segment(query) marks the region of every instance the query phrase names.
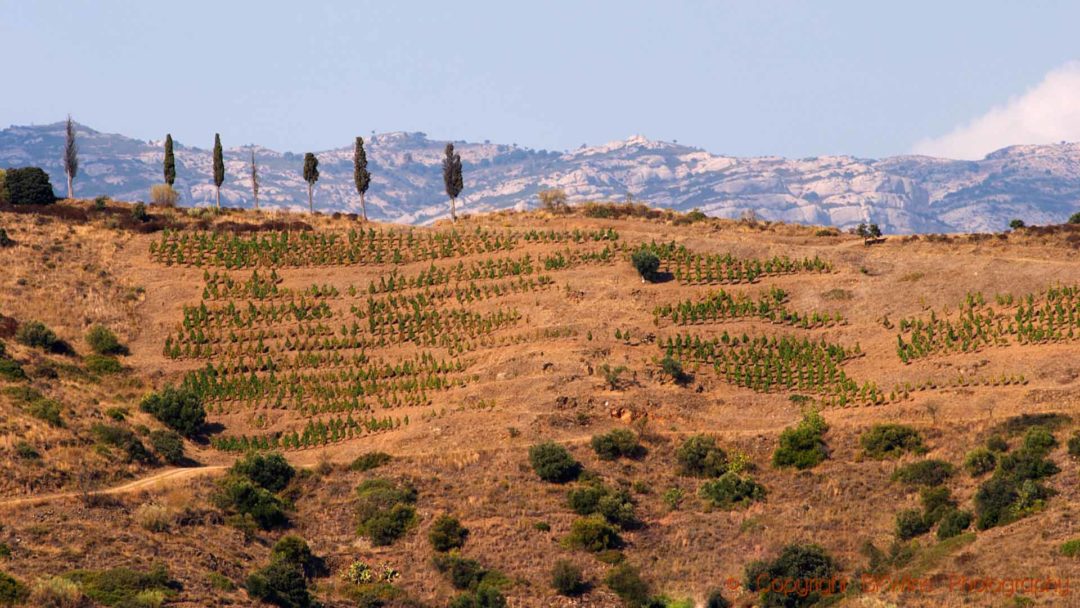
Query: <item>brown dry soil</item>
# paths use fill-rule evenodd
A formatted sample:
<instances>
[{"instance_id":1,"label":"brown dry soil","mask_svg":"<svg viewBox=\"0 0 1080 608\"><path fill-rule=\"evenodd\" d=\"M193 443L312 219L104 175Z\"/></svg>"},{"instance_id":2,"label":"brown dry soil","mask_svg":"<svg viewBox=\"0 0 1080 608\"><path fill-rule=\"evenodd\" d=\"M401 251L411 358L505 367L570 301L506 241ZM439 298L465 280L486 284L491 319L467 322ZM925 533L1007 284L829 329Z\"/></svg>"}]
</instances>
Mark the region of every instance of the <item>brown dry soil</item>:
<instances>
[{"instance_id":1,"label":"brown dry soil","mask_svg":"<svg viewBox=\"0 0 1080 608\"><path fill-rule=\"evenodd\" d=\"M849 577L867 564L859 548L868 540L886 549L894 537L895 513L918 505L918 494L889 480L893 470L916 457L879 461L863 456L858 437L875 423L899 421L922 432L931 456L960 466L966 452L984 442L995 425L1020 413L1060 412L1071 416L1050 456L1062 469L1046 483L1057 492L1042 511L1010 524L942 543L923 535L913 562L890 573L928 579L930 590L848 594L836 606L1024 606L1009 594L962 593L948 588L953 577L1062 577L1074 583L1073 595L1023 593L1038 606L1080 606L1080 561L1061 555L1060 544L1080 535L1078 469L1063 445L1080 424L1080 343L1012 346L899 362L895 334L881 320L955 310L968 292L1023 294L1080 281L1080 258L1073 234L1014 233L1006 237L890 238L869 248L854 236L820 236L813 228L709 220L680 226L665 218L603 219L535 213L465 217L460 228L616 229L624 243L676 240L692 249L751 257L817 255L835 265L835 273L769 277L754 285L723 286L728 291L756 294L773 285L788 291L792 310L840 311L849 324L806 330L751 321L706 324L681 329L698 333L792 333L859 345L866 355L844 365L848 375L883 386L967 376L1024 375L1025 386L971 386L914 392L909 400L879 406L824 409L830 458L810 471L777 470L769 462L780 432L800 420L800 407L783 392L763 394L725 383L703 366L686 387L665 380L658 371L655 339L680 329L653 324L652 307L712 292L716 287L642 283L627 260L552 271L554 287L505 299L525 315L528 329L560 329L562 335L465 353L474 382L434 395L434 406L396 411L413 414L409 426L318 448L285 452L291 462L308 469L293 485L292 525L330 565L332 576L314 581L317 597L328 606L346 606L339 574L353 561L391 564L402 573L397 586L423 605L442 606L456 593L432 565L427 531L438 514L453 513L471 530L463 553L506 575L509 606L618 606L619 600L600 582L610 565L560 544L575 517L565 503L566 486L543 483L528 466L527 447L545 439L564 443L585 468L610 482L634 482L641 529L625 532L627 561L639 567L656 592L700 601L714 587L741 606L755 605L754 595L725 581L741 581L746 563L773 556L790 541L816 542L832 553ZM241 586L247 573L264 564L279 531L246 539L207 501L216 479L236 456L189 442L186 453L199 465L180 469L129 463L94 441L89 429L124 410L121 426L161 428L137 407L142 396L199 365L162 356L163 341L202 292L202 270L167 268L150 260L148 244L159 236L131 230L114 203L109 214L95 214L88 203L65 203L82 214L1 214L0 224L17 244L0 250L0 313L17 321L44 320L78 354L46 355L0 335L31 379L2 386L31 386L63 406L64 426L55 428L33 417L6 391L0 398L0 456L6 473L0 483L0 540L10 551L0 569L26 582L75 569L164 564L183 587L169 606L253 605L243 590L217 591L208 577L217 572ZM745 453L768 494L764 501L733 511L708 509L696 496L700 480L678 476L674 453L683 436L695 433L713 434L729 453ZM353 487L372 476L411 480L419 494L417 527L390 547L377 548L355 534ZM131 349L120 376L94 376L80 366L87 327L108 324ZM313 283L364 286L391 265L277 269L287 287L302 288ZM641 460L600 461L588 446L592 435L623 426L640 432L649 453ZM582 566L593 588L581 598L560 598L550 588L550 564L563 557ZM151 502L167 508L175 520L164 533L139 526L138 507ZM350 460L374 449L393 454L392 463L365 474L348 470ZM980 480L960 471L947 485L967 510ZM622 387L610 391L596 370L603 363L627 366ZM216 418L231 435L252 431L250 416ZM355 225L350 219L306 218L317 230L343 230ZM686 499L673 511L661 498L670 488L682 488ZM253 222L267 217L233 213L228 221ZM401 269L406 275L429 265L425 261ZM541 254L548 246L531 244L525 251ZM29 444L39 458L18 455Z\"/></svg>"}]
</instances>

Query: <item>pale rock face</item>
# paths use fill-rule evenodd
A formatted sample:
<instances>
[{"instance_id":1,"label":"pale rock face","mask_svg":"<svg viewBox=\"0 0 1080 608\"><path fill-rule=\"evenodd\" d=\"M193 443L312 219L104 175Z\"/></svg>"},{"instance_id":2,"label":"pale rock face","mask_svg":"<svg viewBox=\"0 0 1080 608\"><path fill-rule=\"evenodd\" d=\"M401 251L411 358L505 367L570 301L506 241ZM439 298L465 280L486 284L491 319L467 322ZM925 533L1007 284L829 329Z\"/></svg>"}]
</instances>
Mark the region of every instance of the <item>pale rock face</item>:
<instances>
[{"instance_id":1,"label":"pale rock face","mask_svg":"<svg viewBox=\"0 0 1080 608\"><path fill-rule=\"evenodd\" d=\"M766 219L849 228L861 222L877 222L885 232L998 231L1016 217L1030 224L1059 223L1080 209L1080 144L1008 147L977 161L959 161L905 155L877 160L840 156L794 159L776 157L734 158L636 135L625 140L559 153L500 144L453 142L465 165L465 190L458 202L461 213L534 208L539 190L561 187L573 203L589 200L624 200L626 195L655 206L686 211L697 208L710 215L734 218L749 210ZM448 216L449 208L443 189L441 166L445 142L429 140L423 133L393 132L365 138L373 181L367 195L369 214L374 219L423 224ZM105 194L121 200L147 200L151 184L162 182L163 141L146 142L78 126L81 163L75 190L83 198ZM49 172L58 188L62 181L63 122L44 126L14 126L0 132L0 167L36 165ZM306 185L301 176L303 155L254 146L260 174L260 206L306 210ZM321 176L315 190L315 206L322 211L358 212L360 201L352 182L352 136L343 138L344 147L318 153ZM213 205L211 152L176 142L177 187L184 205ZM248 163L252 146L226 149L226 179L221 193L224 206L252 206Z\"/></svg>"}]
</instances>

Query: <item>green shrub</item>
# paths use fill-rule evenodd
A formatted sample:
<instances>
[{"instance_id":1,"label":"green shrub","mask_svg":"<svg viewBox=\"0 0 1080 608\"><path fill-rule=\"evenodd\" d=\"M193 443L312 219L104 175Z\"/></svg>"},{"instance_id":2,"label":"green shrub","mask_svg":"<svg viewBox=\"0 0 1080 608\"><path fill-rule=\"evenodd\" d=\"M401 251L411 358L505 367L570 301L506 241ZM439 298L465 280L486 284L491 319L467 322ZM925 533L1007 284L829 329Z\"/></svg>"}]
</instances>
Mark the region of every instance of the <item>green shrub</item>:
<instances>
[{"instance_id":1,"label":"green shrub","mask_svg":"<svg viewBox=\"0 0 1080 608\"><path fill-rule=\"evenodd\" d=\"M0 228L0 248L9 247L15 244L15 241L11 239L7 232L5 228Z\"/></svg>"},{"instance_id":2,"label":"green shrub","mask_svg":"<svg viewBox=\"0 0 1080 608\"><path fill-rule=\"evenodd\" d=\"M640 444L635 433L626 429L615 429L604 434L592 436L591 445L598 457L604 460L614 460L620 457L633 458L639 458L644 454L644 448Z\"/></svg>"},{"instance_id":3,"label":"green shrub","mask_svg":"<svg viewBox=\"0 0 1080 608\"><path fill-rule=\"evenodd\" d=\"M1036 449L1024 448L1004 456L999 460L998 469L999 474L1021 480L1039 480L1057 473L1061 470L1055 463L1045 458L1045 452L1041 449L1036 447Z\"/></svg>"},{"instance_id":4,"label":"green shrub","mask_svg":"<svg viewBox=\"0 0 1080 608\"><path fill-rule=\"evenodd\" d=\"M712 590L706 599L705 608L731 608L731 602L725 598L720 590Z\"/></svg>"},{"instance_id":5,"label":"green shrub","mask_svg":"<svg viewBox=\"0 0 1080 608\"><path fill-rule=\"evenodd\" d=\"M245 583L246 592L253 598L284 608L307 608L317 605L310 596L305 578L301 569L295 565L284 561L272 561L269 565L249 575Z\"/></svg>"},{"instance_id":6,"label":"green shrub","mask_svg":"<svg viewBox=\"0 0 1080 608\"><path fill-rule=\"evenodd\" d=\"M136 202L131 209L131 215L134 220L141 222L146 222L151 219L146 206L143 202Z\"/></svg>"},{"instance_id":7,"label":"green shrub","mask_svg":"<svg viewBox=\"0 0 1080 608\"><path fill-rule=\"evenodd\" d=\"M660 259L654 252L644 247L642 247L634 252L631 257L632 264L643 280L648 281L654 280L660 267Z\"/></svg>"},{"instance_id":8,"label":"green shrub","mask_svg":"<svg viewBox=\"0 0 1080 608\"><path fill-rule=\"evenodd\" d=\"M572 562L565 560L557 560L552 568L551 581L553 589L559 594L565 596L575 596L579 595L585 591L586 587L581 568Z\"/></svg>"},{"instance_id":9,"label":"green shrub","mask_svg":"<svg viewBox=\"0 0 1080 608\"><path fill-rule=\"evenodd\" d=\"M91 428L91 432L100 443L120 449L128 462L137 462L148 463L153 462L153 456L145 447L135 434L131 431L122 427L100 424L94 424Z\"/></svg>"},{"instance_id":10,"label":"green shrub","mask_svg":"<svg viewBox=\"0 0 1080 608\"><path fill-rule=\"evenodd\" d=\"M623 489L614 490L600 483L591 483L569 490L568 495L568 501L570 508L580 515L601 514L608 522L626 529L630 529L639 526L640 522L635 515L634 502L629 492Z\"/></svg>"},{"instance_id":11,"label":"green shrub","mask_svg":"<svg viewBox=\"0 0 1080 608\"><path fill-rule=\"evenodd\" d=\"M1008 451L1009 447L1004 437L1000 435L996 434L989 437L986 443L986 447L993 452L998 453L1004 453Z\"/></svg>"},{"instance_id":12,"label":"green shrub","mask_svg":"<svg viewBox=\"0 0 1080 608\"><path fill-rule=\"evenodd\" d=\"M610 549L616 549L622 546L622 540L617 529L600 514L595 514L579 518L572 523L570 532L564 540L565 545L571 548L582 549L593 552L598 552Z\"/></svg>"},{"instance_id":13,"label":"green shrub","mask_svg":"<svg viewBox=\"0 0 1080 608\"><path fill-rule=\"evenodd\" d=\"M354 459L349 466L350 470L363 472L374 469L389 463L392 459L391 455L384 452L375 451L363 454Z\"/></svg>"},{"instance_id":14,"label":"green shrub","mask_svg":"<svg viewBox=\"0 0 1080 608\"><path fill-rule=\"evenodd\" d=\"M164 424L187 437L194 437L206 422L206 412L201 399L195 391L182 388L167 387L160 392L151 394L144 398L140 405L140 409L152 415Z\"/></svg>"},{"instance_id":15,"label":"green shrub","mask_svg":"<svg viewBox=\"0 0 1080 608\"><path fill-rule=\"evenodd\" d=\"M681 384L687 382L690 378L684 370L680 361L669 354L665 354L660 363L661 371L675 382Z\"/></svg>"},{"instance_id":16,"label":"green shrub","mask_svg":"<svg viewBox=\"0 0 1080 608\"><path fill-rule=\"evenodd\" d=\"M43 323L39 321L29 321L20 325L15 335L15 339L20 343L30 347L39 348L48 351L55 351L60 350L60 341L54 332Z\"/></svg>"},{"instance_id":17,"label":"green shrub","mask_svg":"<svg viewBox=\"0 0 1080 608\"><path fill-rule=\"evenodd\" d=\"M448 607L450 608L506 608L507 604L506 600L500 590L495 587L482 584L475 591L462 594L455 598Z\"/></svg>"},{"instance_id":18,"label":"green shrub","mask_svg":"<svg viewBox=\"0 0 1080 608\"><path fill-rule=\"evenodd\" d=\"M27 376L19 363L7 357L0 357L0 378L10 381L19 381L27 379Z\"/></svg>"},{"instance_id":19,"label":"green shrub","mask_svg":"<svg viewBox=\"0 0 1080 608\"><path fill-rule=\"evenodd\" d=\"M20 441L15 444L15 452L18 457L25 460L36 460L41 458L41 454L32 445L25 441Z\"/></svg>"},{"instance_id":20,"label":"green shrub","mask_svg":"<svg viewBox=\"0 0 1080 608\"><path fill-rule=\"evenodd\" d=\"M649 599L650 586L640 575L637 569L629 564L623 563L610 570L604 579L604 584L629 606L634 607L645 607Z\"/></svg>"},{"instance_id":21,"label":"green shrub","mask_svg":"<svg viewBox=\"0 0 1080 608\"><path fill-rule=\"evenodd\" d=\"M662 498L663 502L668 509L673 511L678 509L685 495L684 491L678 487L670 487L663 493Z\"/></svg>"},{"instance_id":22,"label":"green shrub","mask_svg":"<svg viewBox=\"0 0 1080 608\"><path fill-rule=\"evenodd\" d=\"M679 471L681 475L706 478L722 476L728 469L728 458L726 453L717 446L716 438L708 435L694 435L687 438L676 451L676 459L679 465Z\"/></svg>"},{"instance_id":23,"label":"green shrub","mask_svg":"<svg viewBox=\"0 0 1080 608\"><path fill-rule=\"evenodd\" d=\"M1061 545L1061 552L1064 556L1072 558L1080 556L1080 538L1067 541Z\"/></svg>"},{"instance_id":24,"label":"green shrub","mask_svg":"<svg viewBox=\"0 0 1080 608\"><path fill-rule=\"evenodd\" d=\"M892 476L893 480L909 485L935 486L940 485L952 476L955 468L949 463L941 460L928 459L911 463L897 469Z\"/></svg>"},{"instance_id":25,"label":"green shrub","mask_svg":"<svg viewBox=\"0 0 1080 608\"><path fill-rule=\"evenodd\" d=\"M933 525L924 517L923 512L917 509L908 509L898 512L896 518L896 534L899 539L906 540L927 533Z\"/></svg>"},{"instance_id":26,"label":"green shrub","mask_svg":"<svg viewBox=\"0 0 1080 608\"><path fill-rule=\"evenodd\" d=\"M62 412L62 405L56 401L50 399L38 398L28 405L26 410L30 415L43 421L54 427L63 427Z\"/></svg>"},{"instance_id":27,"label":"green shrub","mask_svg":"<svg viewBox=\"0 0 1080 608\"><path fill-rule=\"evenodd\" d=\"M123 371L123 367L117 358L110 356L92 354L84 357L84 364L88 372L97 375L110 375L119 373Z\"/></svg>"},{"instance_id":28,"label":"green shrub","mask_svg":"<svg viewBox=\"0 0 1080 608\"><path fill-rule=\"evenodd\" d=\"M29 600L33 605L48 608L80 608L86 604L86 597L79 584L60 576L53 576L41 579L35 583L31 591Z\"/></svg>"},{"instance_id":29,"label":"green shrub","mask_svg":"<svg viewBox=\"0 0 1080 608\"><path fill-rule=\"evenodd\" d=\"M408 485L403 484L399 485L387 479L377 478L363 481L357 488L356 510L358 524L357 533L366 537L376 546L388 546L406 533L415 524L416 516L414 506L417 496L415 489Z\"/></svg>"},{"instance_id":30,"label":"green shrub","mask_svg":"<svg viewBox=\"0 0 1080 608\"><path fill-rule=\"evenodd\" d=\"M23 168L10 168L6 170L4 180L4 197L7 203L14 205L47 205L55 203L56 199L47 173L38 167L27 167Z\"/></svg>"},{"instance_id":31,"label":"green shrub","mask_svg":"<svg viewBox=\"0 0 1080 608\"><path fill-rule=\"evenodd\" d=\"M828 450L823 438L824 433L828 430L828 426L819 414L813 412L806 415L797 426L785 429L781 434L779 440L779 445L773 455L773 466L778 467L793 467L801 470L814 467L828 457Z\"/></svg>"},{"instance_id":32,"label":"green shrub","mask_svg":"<svg viewBox=\"0 0 1080 608\"><path fill-rule=\"evenodd\" d=\"M1009 227L1014 230L1021 229L1025 227L1025 222L1020 219L1012 219L1009 223Z\"/></svg>"},{"instance_id":33,"label":"green shrub","mask_svg":"<svg viewBox=\"0 0 1080 608\"><path fill-rule=\"evenodd\" d=\"M724 510L747 506L753 502L763 500L765 495L764 487L748 476L742 476L734 472L729 472L724 474L717 479L703 483L699 490L699 496L713 507Z\"/></svg>"},{"instance_id":34,"label":"green shrub","mask_svg":"<svg viewBox=\"0 0 1080 608\"><path fill-rule=\"evenodd\" d=\"M438 517L433 524L428 536L429 541L436 551L445 552L454 549L460 549L464 544L469 533L468 529L463 526L457 518L445 514Z\"/></svg>"},{"instance_id":35,"label":"green shrub","mask_svg":"<svg viewBox=\"0 0 1080 608\"><path fill-rule=\"evenodd\" d=\"M783 580L804 581L827 581L839 572L839 568L831 556L820 546L814 545L790 544L782 549L781 553L772 561L754 561L746 567L745 585L748 590L759 592L763 608L800 608L816 605L822 598L822 593L817 589L805 594L794 594L770 589L771 582Z\"/></svg>"},{"instance_id":36,"label":"green shrub","mask_svg":"<svg viewBox=\"0 0 1080 608\"><path fill-rule=\"evenodd\" d=\"M455 589L464 590L470 590L478 588L483 580L488 575L488 571L476 560L465 558L456 553L436 554L433 559L433 563L438 571L443 574Z\"/></svg>"},{"instance_id":37,"label":"green shrub","mask_svg":"<svg viewBox=\"0 0 1080 608\"><path fill-rule=\"evenodd\" d=\"M897 424L877 424L860 437L860 442L866 455L873 459L895 458L907 452L924 453L926 449L919 433L909 426Z\"/></svg>"},{"instance_id":38,"label":"green shrub","mask_svg":"<svg viewBox=\"0 0 1080 608\"><path fill-rule=\"evenodd\" d=\"M0 572L0 606L11 606L23 603L29 595L27 588L20 582L11 576L1 571Z\"/></svg>"},{"instance_id":39,"label":"green shrub","mask_svg":"<svg viewBox=\"0 0 1080 608\"><path fill-rule=\"evenodd\" d=\"M151 446L156 453L166 462L173 465L181 464L185 460L183 440L181 436L173 431L163 430L153 430L148 437Z\"/></svg>"},{"instance_id":40,"label":"green shrub","mask_svg":"<svg viewBox=\"0 0 1080 608\"><path fill-rule=\"evenodd\" d=\"M271 492L245 478L231 475L220 481L218 490L211 497L212 501L221 509L241 517L239 521L247 519L263 530L268 530L285 526L288 522L284 503Z\"/></svg>"},{"instance_id":41,"label":"green shrub","mask_svg":"<svg viewBox=\"0 0 1080 608\"><path fill-rule=\"evenodd\" d=\"M972 477L980 476L990 472L996 467L998 458L995 452L983 447L979 447L967 453L964 460L964 467Z\"/></svg>"},{"instance_id":42,"label":"green shrub","mask_svg":"<svg viewBox=\"0 0 1080 608\"><path fill-rule=\"evenodd\" d=\"M962 533L970 527L972 520L972 513L963 510L953 509L946 512L941 519L937 532L937 536L939 540L943 540L957 536Z\"/></svg>"},{"instance_id":43,"label":"green shrub","mask_svg":"<svg viewBox=\"0 0 1080 608\"><path fill-rule=\"evenodd\" d=\"M1008 418L997 426L997 430L1009 436L1013 436L1024 433L1033 427L1040 426L1052 431L1060 428L1072 420L1068 415L1058 412L1050 412L1048 413L1026 413Z\"/></svg>"},{"instance_id":44,"label":"green shrub","mask_svg":"<svg viewBox=\"0 0 1080 608\"><path fill-rule=\"evenodd\" d=\"M1024 449L1037 453L1046 454L1059 444L1048 428L1037 426L1029 429L1025 435L1023 445Z\"/></svg>"},{"instance_id":45,"label":"green shrub","mask_svg":"<svg viewBox=\"0 0 1080 608\"><path fill-rule=\"evenodd\" d=\"M122 567L99 571L80 570L69 573L63 577L80 584L85 595L99 604L121 608L140 606L140 596L145 597L147 593L159 592L164 598L175 595L176 582L171 580L164 566L157 565L144 573Z\"/></svg>"},{"instance_id":46,"label":"green shrub","mask_svg":"<svg viewBox=\"0 0 1080 608\"><path fill-rule=\"evenodd\" d=\"M284 562L300 569L306 578L312 578L319 575L326 574L326 565L322 559L314 554L306 541L301 537L294 535L286 535L277 541L271 551L271 561L278 562Z\"/></svg>"},{"instance_id":47,"label":"green shrub","mask_svg":"<svg viewBox=\"0 0 1080 608\"><path fill-rule=\"evenodd\" d=\"M957 504L951 497L949 489L943 486L924 488L920 491L920 500L922 504L924 517L930 525L938 523L946 513L955 509Z\"/></svg>"},{"instance_id":48,"label":"green shrub","mask_svg":"<svg viewBox=\"0 0 1080 608\"><path fill-rule=\"evenodd\" d=\"M237 460L230 469L231 473L248 479L257 485L271 492L279 492L285 489L296 474L295 470L281 454L277 453L264 454L256 453L248 453L242 458Z\"/></svg>"},{"instance_id":49,"label":"green shrub","mask_svg":"<svg viewBox=\"0 0 1080 608\"><path fill-rule=\"evenodd\" d=\"M554 483L564 483L577 478L581 470L580 464L574 459L566 448L556 443L550 441L529 447L529 457L530 463L535 472L542 480Z\"/></svg>"},{"instance_id":50,"label":"green shrub","mask_svg":"<svg viewBox=\"0 0 1080 608\"><path fill-rule=\"evenodd\" d=\"M1069 439L1067 443L1068 454L1074 458L1080 458L1080 431L1076 431Z\"/></svg>"},{"instance_id":51,"label":"green shrub","mask_svg":"<svg viewBox=\"0 0 1080 608\"><path fill-rule=\"evenodd\" d=\"M99 355L121 355L127 353L127 349L121 345L117 337L111 330L101 324L92 326L84 338L93 352Z\"/></svg>"},{"instance_id":52,"label":"green shrub","mask_svg":"<svg viewBox=\"0 0 1080 608\"><path fill-rule=\"evenodd\" d=\"M980 486L975 495L974 500L977 527L982 530L1010 523L1042 508L1046 501L1052 494L1052 490L1031 479L1022 480L1012 476L996 474Z\"/></svg>"}]
</instances>

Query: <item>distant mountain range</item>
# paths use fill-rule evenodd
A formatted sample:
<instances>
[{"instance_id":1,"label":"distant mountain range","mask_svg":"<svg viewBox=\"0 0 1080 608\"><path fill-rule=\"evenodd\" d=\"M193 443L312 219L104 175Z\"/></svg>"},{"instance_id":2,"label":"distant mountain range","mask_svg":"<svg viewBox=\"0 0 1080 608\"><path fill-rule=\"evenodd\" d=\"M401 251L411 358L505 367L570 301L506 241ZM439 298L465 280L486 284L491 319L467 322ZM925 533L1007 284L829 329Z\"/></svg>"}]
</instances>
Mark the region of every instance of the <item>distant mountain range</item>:
<instances>
[{"instance_id":1,"label":"distant mountain range","mask_svg":"<svg viewBox=\"0 0 1080 608\"><path fill-rule=\"evenodd\" d=\"M692 147L635 136L626 140L564 152L534 150L505 144L454 142L464 164L465 190L458 206L461 213L536 207L538 191L561 187L572 201L634 199L654 206L683 210L699 209L712 216L739 217L748 210L765 219L849 228L863 221L878 223L888 233L993 231L1003 229L1013 217L1031 224L1059 223L1080 209L1080 143L1006 147L978 161L960 161L917 156L897 156L878 160L839 156L793 159L777 157L741 158L717 155ZM372 219L423 224L448 215L440 167L445 142L429 140L424 133L393 132L365 137L373 182L366 198ZM147 200L151 185L162 182L163 144L98 132L81 124L77 129L81 163L75 193L83 198L104 194L120 200ZM227 178L222 189L223 205L251 206L248 164L253 148L259 165L261 205L306 210L306 186L301 177L302 155L246 145L225 150ZM57 193L63 195L63 123L40 126L13 126L0 132L0 167L40 166L50 173ZM321 176L316 191L316 208L325 211L356 212L360 204L352 183L352 142L347 147L319 152ZM211 151L176 142L177 188L185 205L212 204Z\"/></svg>"}]
</instances>

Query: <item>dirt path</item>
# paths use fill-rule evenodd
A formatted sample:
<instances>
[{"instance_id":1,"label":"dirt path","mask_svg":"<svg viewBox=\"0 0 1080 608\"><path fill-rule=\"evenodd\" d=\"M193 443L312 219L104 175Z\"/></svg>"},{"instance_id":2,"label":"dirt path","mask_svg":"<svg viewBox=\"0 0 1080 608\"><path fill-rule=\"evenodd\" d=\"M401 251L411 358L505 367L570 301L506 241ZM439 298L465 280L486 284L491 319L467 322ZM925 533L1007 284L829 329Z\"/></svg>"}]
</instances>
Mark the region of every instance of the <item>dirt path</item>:
<instances>
[{"instance_id":1,"label":"dirt path","mask_svg":"<svg viewBox=\"0 0 1080 608\"><path fill-rule=\"evenodd\" d=\"M97 495L114 495L132 493L137 491L157 489L167 482L175 483L206 475L212 475L224 471L227 467L220 465L199 467L167 469L114 487L91 491L86 493ZM67 491L40 495L7 499L0 501L0 509L32 505L64 499L75 498L83 494L83 491Z\"/></svg>"}]
</instances>

